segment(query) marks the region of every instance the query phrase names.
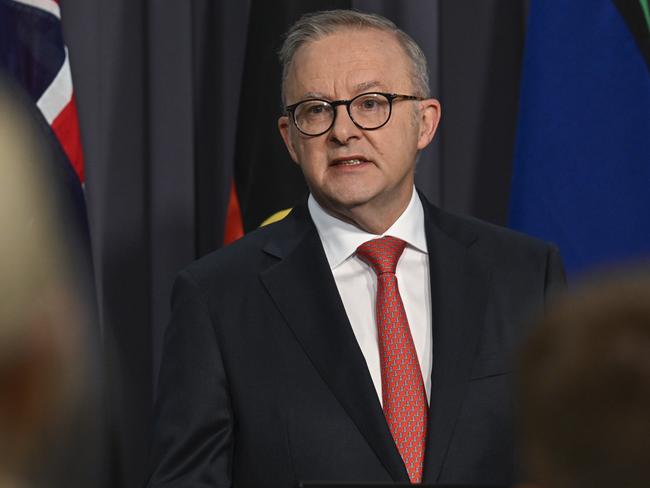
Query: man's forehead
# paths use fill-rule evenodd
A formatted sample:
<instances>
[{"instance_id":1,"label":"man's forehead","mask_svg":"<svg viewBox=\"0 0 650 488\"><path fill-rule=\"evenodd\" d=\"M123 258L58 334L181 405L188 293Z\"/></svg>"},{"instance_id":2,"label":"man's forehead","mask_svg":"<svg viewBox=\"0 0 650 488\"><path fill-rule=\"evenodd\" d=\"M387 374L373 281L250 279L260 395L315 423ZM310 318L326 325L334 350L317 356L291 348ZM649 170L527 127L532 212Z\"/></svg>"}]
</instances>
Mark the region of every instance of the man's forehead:
<instances>
[{"instance_id":1,"label":"man's forehead","mask_svg":"<svg viewBox=\"0 0 650 488\"><path fill-rule=\"evenodd\" d=\"M396 78L410 78L410 67L406 54L393 33L372 29L345 29L316 40L310 41L301 46L296 52L288 74L287 87L293 96L304 98L330 98L336 94L332 93L344 87L349 95L366 91L393 89Z\"/></svg>"}]
</instances>

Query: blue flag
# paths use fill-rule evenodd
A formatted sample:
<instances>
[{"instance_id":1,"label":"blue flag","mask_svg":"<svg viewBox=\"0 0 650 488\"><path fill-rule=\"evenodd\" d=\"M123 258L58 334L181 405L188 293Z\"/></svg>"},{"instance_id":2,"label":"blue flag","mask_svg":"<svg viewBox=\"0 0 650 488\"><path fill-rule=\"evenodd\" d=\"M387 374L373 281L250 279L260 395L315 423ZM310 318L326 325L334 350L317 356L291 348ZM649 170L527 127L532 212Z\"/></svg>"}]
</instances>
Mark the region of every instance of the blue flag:
<instances>
[{"instance_id":1,"label":"blue flag","mask_svg":"<svg viewBox=\"0 0 650 488\"><path fill-rule=\"evenodd\" d=\"M555 243L559 246L569 273L573 275L603 265L622 263L636 259L650 258L650 63L650 31L644 12L646 0L621 1L607 0L532 0L521 85L520 106L510 205L510 227Z\"/></svg>"}]
</instances>

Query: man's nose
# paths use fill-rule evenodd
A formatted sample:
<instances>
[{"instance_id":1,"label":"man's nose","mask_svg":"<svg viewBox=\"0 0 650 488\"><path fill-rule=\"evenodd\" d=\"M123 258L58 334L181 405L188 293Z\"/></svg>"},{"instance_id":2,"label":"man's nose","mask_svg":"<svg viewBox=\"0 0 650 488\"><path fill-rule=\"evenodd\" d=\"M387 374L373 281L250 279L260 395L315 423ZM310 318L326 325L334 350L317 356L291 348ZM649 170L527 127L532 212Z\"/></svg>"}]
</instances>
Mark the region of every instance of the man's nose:
<instances>
[{"instance_id":1,"label":"man's nose","mask_svg":"<svg viewBox=\"0 0 650 488\"><path fill-rule=\"evenodd\" d=\"M352 120L345 105L340 105L335 108L337 111L334 123L329 133L329 139L339 144L345 144L352 138L356 138L360 137L361 130Z\"/></svg>"}]
</instances>

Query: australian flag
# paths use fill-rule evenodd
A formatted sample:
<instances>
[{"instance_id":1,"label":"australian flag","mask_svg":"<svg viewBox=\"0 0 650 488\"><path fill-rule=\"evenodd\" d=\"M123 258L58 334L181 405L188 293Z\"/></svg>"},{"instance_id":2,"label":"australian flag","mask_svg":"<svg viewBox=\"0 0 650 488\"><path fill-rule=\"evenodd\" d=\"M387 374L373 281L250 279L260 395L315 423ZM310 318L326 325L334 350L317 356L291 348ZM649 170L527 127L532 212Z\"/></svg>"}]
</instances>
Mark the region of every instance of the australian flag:
<instances>
[{"instance_id":1,"label":"australian flag","mask_svg":"<svg viewBox=\"0 0 650 488\"><path fill-rule=\"evenodd\" d=\"M87 216L83 191L84 179L84 165L79 126L68 53L63 36L59 0L0 0L0 74L14 83L18 88L17 95L42 129L53 167L46 169L51 176L53 189L59 195L65 209L67 229L75 234L74 239L79 241L89 264L90 252Z\"/></svg>"}]
</instances>

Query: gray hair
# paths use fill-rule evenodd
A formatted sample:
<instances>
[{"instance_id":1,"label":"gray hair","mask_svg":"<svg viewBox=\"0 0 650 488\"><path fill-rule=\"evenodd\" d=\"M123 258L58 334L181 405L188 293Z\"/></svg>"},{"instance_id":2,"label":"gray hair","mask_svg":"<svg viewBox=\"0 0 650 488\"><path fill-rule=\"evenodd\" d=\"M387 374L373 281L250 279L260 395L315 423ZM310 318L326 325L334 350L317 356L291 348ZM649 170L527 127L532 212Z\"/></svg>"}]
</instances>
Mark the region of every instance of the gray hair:
<instances>
[{"instance_id":1,"label":"gray hair","mask_svg":"<svg viewBox=\"0 0 650 488\"><path fill-rule=\"evenodd\" d=\"M347 28L358 29L376 29L394 34L397 40L411 61L412 67L413 85L417 95L428 98L430 95L428 67L426 58L422 50L414 40L391 21L384 17L377 14L364 13L354 10L332 10L328 11L319 11L303 15L286 33L284 42L278 54L283 69L282 80L282 94L284 99L288 73L297 50L306 43L317 40Z\"/></svg>"}]
</instances>

